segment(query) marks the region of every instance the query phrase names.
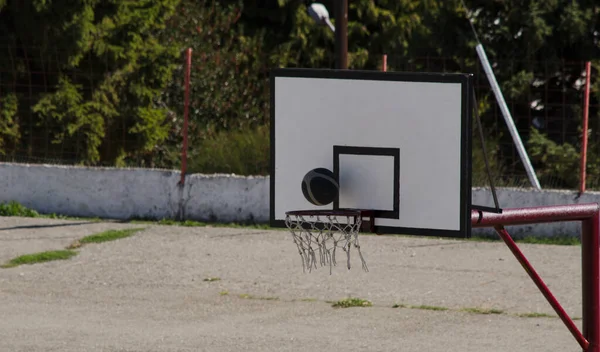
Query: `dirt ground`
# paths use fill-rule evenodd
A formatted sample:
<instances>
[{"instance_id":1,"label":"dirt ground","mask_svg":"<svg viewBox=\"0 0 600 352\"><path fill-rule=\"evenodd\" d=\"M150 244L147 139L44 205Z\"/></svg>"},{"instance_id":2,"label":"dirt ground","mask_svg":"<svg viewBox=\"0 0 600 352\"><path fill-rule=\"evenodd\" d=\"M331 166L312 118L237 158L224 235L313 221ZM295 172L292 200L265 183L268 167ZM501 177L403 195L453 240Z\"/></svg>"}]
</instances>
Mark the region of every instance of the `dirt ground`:
<instances>
[{"instance_id":1,"label":"dirt ground","mask_svg":"<svg viewBox=\"0 0 600 352\"><path fill-rule=\"evenodd\" d=\"M502 243L392 236L361 236L362 250L370 271L363 272L355 255L352 268L349 272L342 263L330 275L327 267L303 274L299 254L288 232L234 228L161 226L118 223L0 217L0 263L19 255L63 248L78 238L109 229L142 227L146 229L131 237L111 242L82 246L78 255L68 260L0 269L0 352L97 351L109 352L254 351L567 351L581 350L575 340L510 252ZM579 246L519 245L581 330L581 254ZM332 308L332 301L353 297L372 301L372 307ZM480 314L489 309L499 310L502 314ZM221 278L215 281L203 281L208 278Z\"/></svg>"}]
</instances>

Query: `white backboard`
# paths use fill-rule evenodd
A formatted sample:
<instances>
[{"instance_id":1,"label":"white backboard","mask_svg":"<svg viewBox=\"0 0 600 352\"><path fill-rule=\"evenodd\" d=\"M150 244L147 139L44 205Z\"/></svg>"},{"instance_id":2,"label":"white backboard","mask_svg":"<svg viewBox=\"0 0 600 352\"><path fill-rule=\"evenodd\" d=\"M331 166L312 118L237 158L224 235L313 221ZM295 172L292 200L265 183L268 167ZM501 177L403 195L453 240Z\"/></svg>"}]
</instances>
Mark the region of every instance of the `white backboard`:
<instances>
[{"instance_id":1,"label":"white backboard","mask_svg":"<svg viewBox=\"0 0 600 352\"><path fill-rule=\"evenodd\" d=\"M395 233L455 237L469 237L471 190L470 174L471 152L471 74L427 74L340 70L276 69L271 76L271 226L282 227L286 211L299 210L349 208L376 210L375 228L377 233ZM307 202L301 191L301 179L310 169L324 167L336 173L340 186L340 195L334 203L320 207Z\"/></svg>"}]
</instances>

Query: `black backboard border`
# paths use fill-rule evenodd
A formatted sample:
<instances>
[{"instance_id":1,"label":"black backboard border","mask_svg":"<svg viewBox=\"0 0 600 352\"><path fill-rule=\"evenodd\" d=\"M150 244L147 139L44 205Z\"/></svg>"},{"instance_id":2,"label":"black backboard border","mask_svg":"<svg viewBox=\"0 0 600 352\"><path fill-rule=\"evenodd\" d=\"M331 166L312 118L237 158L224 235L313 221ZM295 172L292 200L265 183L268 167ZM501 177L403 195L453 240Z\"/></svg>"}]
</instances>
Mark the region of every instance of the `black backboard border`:
<instances>
[{"instance_id":1,"label":"black backboard border","mask_svg":"<svg viewBox=\"0 0 600 352\"><path fill-rule=\"evenodd\" d=\"M340 155L357 155L380 156L389 156L393 158L394 168L393 183L393 206L392 210L373 209L375 218L399 219L400 215L399 214L400 161L400 148L373 147L355 146L347 146L333 145L333 172L339 185L339 161ZM333 210L339 210L339 193L333 203Z\"/></svg>"}]
</instances>

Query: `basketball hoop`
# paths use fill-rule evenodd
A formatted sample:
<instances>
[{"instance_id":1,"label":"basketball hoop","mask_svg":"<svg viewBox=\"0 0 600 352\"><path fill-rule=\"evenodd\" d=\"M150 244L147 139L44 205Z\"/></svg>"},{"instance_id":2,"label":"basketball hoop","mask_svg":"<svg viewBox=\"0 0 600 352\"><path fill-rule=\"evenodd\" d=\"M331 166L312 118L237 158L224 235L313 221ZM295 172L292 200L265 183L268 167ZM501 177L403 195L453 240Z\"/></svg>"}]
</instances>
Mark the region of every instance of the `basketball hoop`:
<instances>
[{"instance_id":1,"label":"basketball hoop","mask_svg":"<svg viewBox=\"0 0 600 352\"><path fill-rule=\"evenodd\" d=\"M286 212L285 224L290 231L295 242L302 260L303 272L310 271L317 268L317 262L322 266L329 265L331 275L333 266L337 265L336 260L336 251L338 247L346 253L348 271L351 267L350 260L351 247L355 247L362 263L362 269L368 272L368 268L360 250L358 236L360 231L373 231L374 225L374 218L373 211L365 210L300 210Z\"/></svg>"}]
</instances>

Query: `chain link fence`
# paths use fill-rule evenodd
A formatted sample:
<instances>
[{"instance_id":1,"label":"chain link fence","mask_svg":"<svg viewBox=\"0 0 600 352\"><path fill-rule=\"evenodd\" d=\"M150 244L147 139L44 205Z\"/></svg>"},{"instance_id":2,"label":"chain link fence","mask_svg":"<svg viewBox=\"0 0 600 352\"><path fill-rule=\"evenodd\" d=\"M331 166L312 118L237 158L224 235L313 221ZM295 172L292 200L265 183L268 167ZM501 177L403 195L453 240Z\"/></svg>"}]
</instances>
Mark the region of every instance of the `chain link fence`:
<instances>
[{"instance_id":1,"label":"chain link fence","mask_svg":"<svg viewBox=\"0 0 600 352\"><path fill-rule=\"evenodd\" d=\"M509 61L493 61L492 65L514 122L536 171L544 167L545 159L557 157L538 150L534 144L533 136L542 135L556 148L567 143L575 148L576 153L579 153L582 134L581 128L584 105L585 71L586 62L560 62L511 60ZM407 59L398 55L386 55L387 71L450 72L465 72L474 74L475 89L485 135L498 162L493 177L497 184L518 187L530 187L530 183L505 121L482 66L477 57L465 58L422 57L415 59ZM598 154L600 146L600 135L597 131L599 124L599 94L594 88L598 82L592 70L591 80L592 85L589 109L590 128L588 132L589 140L589 153ZM547 170L542 176L538 175L542 188L573 188L564 185L564 176ZM588 179L588 188L600 188L600 182L596 179ZM484 184L485 180L474 177L474 183ZM580 170L569 170L577 174Z\"/></svg>"},{"instance_id":2,"label":"chain link fence","mask_svg":"<svg viewBox=\"0 0 600 352\"><path fill-rule=\"evenodd\" d=\"M82 60L86 64L64 71L57 66L61 53L46 49L44 55L27 55L27 51L42 50L34 47L17 53L13 47L0 47L4 64L0 66L0 110L4 123L0 122L0 161L7 162L70 165L86 164L94 166L180 169L183 131L183 112L185 59L182 51L181 65L174 70L172 84L154 104L168 111L160 130L168 135L150 149L139 148L141 135L132 131L134 116L121 112L100 122L102 133L98 149L100 160L88 163L90 129L85 126L65 127L72 122L68 110L78 105L66 98L65 111L60 111L60 103L55 110L44 111L40 100L50 92L55 91L64 77L78 84L78 94L82 100L90 99L96 92L98 84L114 73L109 60ZM223 92L238 81L232 65L231 75L223 75L223 82L204 83L202 87L194 86L194 75L201 75L206 55L195 53L192 57L188 164L188 172L227 172L268 174L268 112L269 92L267 67L262 68L255 79L244 78L244 90L231 90L226 102L230 106L241 105L239 109L219 111L214 101L204 101L212 95L203 94L202 90L223 88ZM511 60L492 63L514 121L528 152L532 150L533 129L556 148L567 143L576 150L571 159L579 157L583 103L585 62L530 62ZM386 57L387 71L447 72L465 72L474 74L475 88L486 140L496 162L493 172L494 182L500 186L530 187L529 181L483 69L476 56L469 58L422 57L410 59L389 53ZM592 91L589 108L590 114L589 146L591 154L600 155L600 109L595 70L592 74ZM210 130L211 120L231 118L223 114L239 114L250 110L254 116L243 117L259 122L234 128L232 132ZM539 177L543 188L575 188L564 184L564 175L547 170ZM536 171L546 167L547 159L557 157L538 152L530 154ZM486 185L485 175L474 174L474 185ZM17 97L18 105L9 117L11 96ZM600 188L600 181L590 178L587 189ZM246 93L250 95L240 104L235 98ZM19 139L9 132L18 130ZM239 154L230 154L237 148Z\"/></svg>"}]
</instances>

